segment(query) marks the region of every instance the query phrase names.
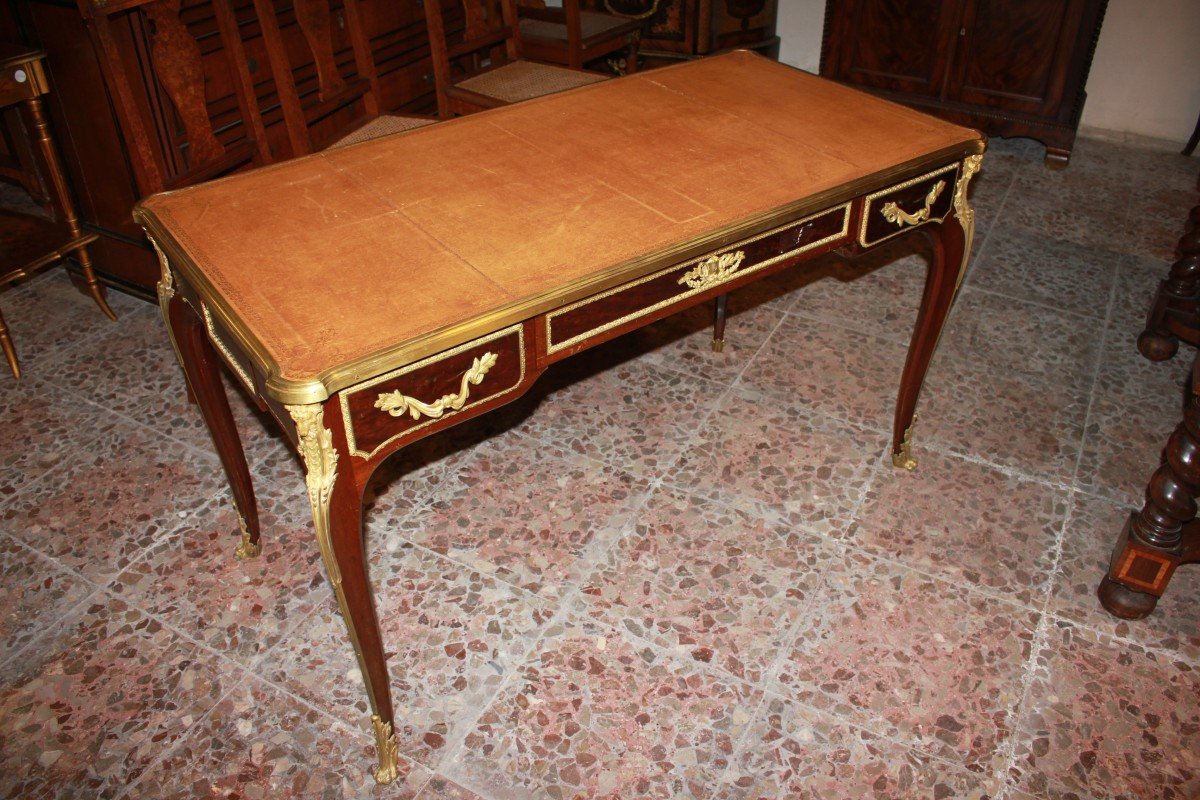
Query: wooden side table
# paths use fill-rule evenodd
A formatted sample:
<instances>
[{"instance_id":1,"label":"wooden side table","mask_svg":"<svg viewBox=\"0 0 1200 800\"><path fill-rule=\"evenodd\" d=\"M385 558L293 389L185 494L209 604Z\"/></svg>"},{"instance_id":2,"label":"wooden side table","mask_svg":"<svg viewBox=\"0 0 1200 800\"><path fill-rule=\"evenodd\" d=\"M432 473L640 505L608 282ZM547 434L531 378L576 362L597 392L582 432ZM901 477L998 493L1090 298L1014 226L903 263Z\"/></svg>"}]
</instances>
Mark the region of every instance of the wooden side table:
<instances>
[{"instance_id":1,"label":"wooden side table","mask_svg":"<svg viewBox=\"0 0 1200 800\"><path fill-rule=\"evenodd\" d=\"M19 45L0 43L0 108L20 103L28 110L34 138L48 173L53 198L59 210L59 219L56 220L0 209L0 285L28 276L40 268L74 253L82 268L88 291L101 309L110 319L116 319L94 274L86 246L97 239L97 234L83 232L66 184L65 175L49 130L41 98L49 89L43 65L44 52ZM20 378L20 369L15 349L2 315L0 315L0 345L15 377Z\"/></svg>"}]
</instances>

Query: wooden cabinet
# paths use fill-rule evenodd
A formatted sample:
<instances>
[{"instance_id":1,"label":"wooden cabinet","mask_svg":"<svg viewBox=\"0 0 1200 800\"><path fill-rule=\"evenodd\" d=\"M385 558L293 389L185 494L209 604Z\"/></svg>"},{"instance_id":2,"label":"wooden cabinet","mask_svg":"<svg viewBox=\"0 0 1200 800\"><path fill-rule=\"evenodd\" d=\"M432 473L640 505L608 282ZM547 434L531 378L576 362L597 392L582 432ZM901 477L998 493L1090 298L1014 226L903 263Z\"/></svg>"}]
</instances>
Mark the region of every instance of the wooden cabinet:
<instances>
[{"instance_id":1,"label":"wooden cabinet","mask_svg":"<svg viewBox=\"0 0 1200 800\"><path fill-rule=\"evenodd\" d=\"M314 141L327 140L384 111L433 107L425 18L418 0L78 0L75 6L56 0L12 0L16 37L42 47L56 91L47 102L85 228L100 235L93 248L98 273L109 283L143 294L151 293L159 274L158 263L130 212L137 201L157 191L181 187L232 172L293 157L297 148L286 127L275 71L289 69ZM284 43L284 60L268 52L258 11L271 9ZM317 88L319 70L336 70L349 90L334 100ZM20 181L18 156L0 134L0 176ZM317 44L297 19L315 13L328 23Z\"/></svg>"},{"instance_id":2,"label":"wooden cabinet","mask_svg":"<svg viewBox=\"0 0 1200 800\"><path fill-rule=\"evenodd\" d=\"M755 49L777 59L780 41L776 33L777 0L591 0L590 5L601 11L644 21L640 52L649 57L687 58L735 48Z\"/></svg>"},{"instance_id":3,"label":"wooden cabinet","mask_svg":"<svg viewBox=\"0 0 1200 800\"><path fill-rule=\"evenodd\" d=\"M1084 88L1108 0L910 0L902 4L887 0L830 0L827 7L820 73L997 136L1029 136L1046 144L1048 166L1066 167L1086 96Z\"/></svg>"}]
</instances>

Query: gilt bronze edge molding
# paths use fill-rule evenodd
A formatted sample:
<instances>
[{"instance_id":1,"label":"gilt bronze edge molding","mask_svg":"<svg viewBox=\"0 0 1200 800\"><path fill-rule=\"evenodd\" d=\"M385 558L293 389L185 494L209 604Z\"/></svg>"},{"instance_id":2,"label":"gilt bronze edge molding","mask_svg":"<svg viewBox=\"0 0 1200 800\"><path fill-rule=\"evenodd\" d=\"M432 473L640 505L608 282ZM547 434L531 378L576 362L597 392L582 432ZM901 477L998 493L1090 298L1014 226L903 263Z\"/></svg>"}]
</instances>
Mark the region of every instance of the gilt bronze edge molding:
<instances>
[{"instance_id":1,"label":"gilt bronze edge molding","mask_svg":"<svg viewBox=\"0 0 1200 800\"><path fill-rule=\"evenodd\" d=\"M632 259L563 287L519 301L384 350L377 351L302 379L285 377L267 349L229 307L184 250L173 240L153 209L153 197L135 206L133 217L159 243L177 274L194 288L251 359L255 370L263 374L265 391L274 401L287 405L318 403L361 382L364 375L378 375L471 341L496 330L529 319L717 249L881 189L893 186L899 179L937 167L956 165L966 157L980 154L987 148L983 137L969 139L849 183L732 223L698 238L649 255Z\"/></svg>"}]
</instances>

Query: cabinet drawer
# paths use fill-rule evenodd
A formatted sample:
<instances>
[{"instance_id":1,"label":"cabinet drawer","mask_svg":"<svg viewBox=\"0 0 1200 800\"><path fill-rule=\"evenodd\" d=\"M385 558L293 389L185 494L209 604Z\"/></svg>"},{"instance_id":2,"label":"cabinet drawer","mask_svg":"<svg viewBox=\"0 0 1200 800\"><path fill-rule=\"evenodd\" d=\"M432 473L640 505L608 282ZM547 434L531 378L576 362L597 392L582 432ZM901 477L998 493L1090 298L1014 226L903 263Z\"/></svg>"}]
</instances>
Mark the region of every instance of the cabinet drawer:
<instances>
[{"instance_id":1,"label":"cabinet drawer","mask_svg":"<svg viewBox=\"0 0 1200 800\"><path fill-rule=\"evenodd\" d=\"M675 304L684 307L686 299L823 245L831 245L849 235L850 204L848 203L733 244L722 249L642 278L552 312L545 317L547 353L552 354L635 320L660 311L664 317Z\"/></svg>"},{"instance_id":2,"label":"cabinet drawer","mask_svg":"<svg viewBox=\"0 0 1200 800\"><path fill-rule=\"evenodd\" d=\"M419 361L343 391L340 400L350 451L357 457L370 458L395 439L421 430L444 418L462 413L485 402L493 401L517 390L525 379L526 370L524 325L518 324Z\"/></svg>"},{"instance_id":3,"label":"cabinet drawer","mask_svg":"<svg viewBox=\"0 0 1200 800\"><path fill-rule=\"evenodd\" d=\"M859 235L859 245L870 246L924 224L941 221L951 212L959 165L954 164L869 195L865 198Z\"/></svg>"}]
</instances>

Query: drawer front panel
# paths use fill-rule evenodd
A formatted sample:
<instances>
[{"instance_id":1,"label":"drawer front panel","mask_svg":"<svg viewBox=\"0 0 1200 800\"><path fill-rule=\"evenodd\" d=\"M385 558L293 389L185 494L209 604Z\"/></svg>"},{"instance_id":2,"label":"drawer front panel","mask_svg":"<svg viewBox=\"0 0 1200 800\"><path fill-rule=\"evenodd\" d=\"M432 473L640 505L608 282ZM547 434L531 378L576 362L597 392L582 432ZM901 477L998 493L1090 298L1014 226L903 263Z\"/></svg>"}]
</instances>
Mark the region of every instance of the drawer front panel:
<instances>
[{"instance_id":1,"label":"drawer front panel","mask_svg":"<svg viewBox=\"0 0 1200 800\"><path fill-rule=\"evenodd\" d=\"M341 393L340 400L351 452L357 457L370 458L395 439L421 430L444 418L461 413L479 404L497 399L518 389L526 375L524 325L510 327L357 385Z\"/></svg>"},{"instance_id":2,"label":"drawer front panel","mask_svg":"<svg viewBox=\"0 0 1200 800\"><path fill-rule=\"evenodd\" d=\"M849 233L850 203L843 205L732 245L716 252L667 269L553 312L546 316L547 353L554 353L611 329L673 305L693 296L804 252L845 238Z\"/></svg>"},{"instance_id":3,"label":"drawer front panel","mask_svg":"<svg viewBox=\"0 0 1200 800\"><path fill-rule=\"evenodd\" d=\"M0 71L0 107L36 97L43 93L44 77L41 72L40 62L34 61L14 66L7 67Z\"/></svg>"},{"instance_id":4,"label":"drawer front panel","mask_svg":"<svg viewBox=\"0 0 1200 800\"><path fill-rule=\"evenodd\" d=\"M941 221L951 212L959 165L955 164L915 178L866 197L859 234L859 243L864 246L870 246L925 224Z\"/></svg>"}]
</instances>

